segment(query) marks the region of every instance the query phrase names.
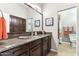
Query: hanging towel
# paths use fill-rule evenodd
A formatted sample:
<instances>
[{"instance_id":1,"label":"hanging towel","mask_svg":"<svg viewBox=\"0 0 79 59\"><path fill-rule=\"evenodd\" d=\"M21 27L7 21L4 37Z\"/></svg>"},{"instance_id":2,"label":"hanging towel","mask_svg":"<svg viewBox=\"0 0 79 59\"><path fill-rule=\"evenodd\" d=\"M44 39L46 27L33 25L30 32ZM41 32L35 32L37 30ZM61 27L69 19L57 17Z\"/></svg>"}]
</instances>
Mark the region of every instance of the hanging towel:
<instances>
[{"instance_id":1,"label":"hanging towel","mask_svg":"<svg viewBox=\"0 0 79 59\"><path fill-rule=\"evenodd\" d=\"M0 39L2 39L2 17L0 17Z\"/></svg>"},{"instance_id":2,"label":"hanging towel","mask_svg":"<svg viewBox=\"0 0 79 59\"><path fill-rule=\"evenodd\" d=\"M1 25L0 30L0 39L7 39L8 37L6 29L6 22L4 18L5 17L0 17L0 27Z\"/></svg>"},{"instance_id":3,"label":"hanging towel","mask_svg":"<svg viewBox=\"0 0 79 59\"><path fill-rule=\"evenodd\" d=\"M7 39L8 38L6 26L6 22L3 16L2 18L2 29L3 27L2 32L2 37L3 39Z\"/></svg>"}]
</instances>

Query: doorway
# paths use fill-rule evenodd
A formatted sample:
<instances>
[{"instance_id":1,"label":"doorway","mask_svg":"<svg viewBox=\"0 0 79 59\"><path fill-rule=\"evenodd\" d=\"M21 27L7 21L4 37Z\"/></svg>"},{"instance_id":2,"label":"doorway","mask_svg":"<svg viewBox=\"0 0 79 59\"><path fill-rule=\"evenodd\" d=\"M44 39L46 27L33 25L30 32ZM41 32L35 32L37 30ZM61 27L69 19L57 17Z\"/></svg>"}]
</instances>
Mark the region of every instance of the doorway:
<instances>
[{"instance_id":1,"label":"doorway","mask_svg":"<svg viewBox=\"0 0 79 59\"><path fill-rule=\"evenodd\" d=\"M61 54L63 51L65 54L66 56L66 53L72 55L75 55L76 53L76 43L77 37L76 36L77 28L76 30L77 26L76 24L77 22L77 7L70 7L72 8L68 8L63 10L58 11L58 36L59 42L58 51L60 52L61 50ZM67 52L64 52L65 50ZM72 53L73 54L71 54L71 53Z\"/></svg>"}]
</instances>

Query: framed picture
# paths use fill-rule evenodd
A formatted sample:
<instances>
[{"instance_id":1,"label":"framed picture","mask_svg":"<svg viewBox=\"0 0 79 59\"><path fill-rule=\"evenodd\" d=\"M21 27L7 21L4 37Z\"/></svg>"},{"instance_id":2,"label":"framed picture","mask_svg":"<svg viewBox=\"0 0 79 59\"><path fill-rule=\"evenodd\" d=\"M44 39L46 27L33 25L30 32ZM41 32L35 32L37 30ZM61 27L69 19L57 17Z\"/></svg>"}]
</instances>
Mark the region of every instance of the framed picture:
<instances>
[{"instance_id":1,"label":"framed picture","mask_svg":"<svg viewBox=\"0 0 79 59\"><path fill-rule=\"evenodd\" d=\"M53 26L54 24L54 18L52 17L50 18L46 18L45 21L45 25L48 26Z\"/></svg>"},{"instance_id":2,"label":"framed picture","mask_svg":"<svg viewBox=\"0 0 79 59\"><path fill-rule=\"evenodd\" d=\"M40 20L35 20L35 27L40 27Z\"/></svg>"}]
</instances>

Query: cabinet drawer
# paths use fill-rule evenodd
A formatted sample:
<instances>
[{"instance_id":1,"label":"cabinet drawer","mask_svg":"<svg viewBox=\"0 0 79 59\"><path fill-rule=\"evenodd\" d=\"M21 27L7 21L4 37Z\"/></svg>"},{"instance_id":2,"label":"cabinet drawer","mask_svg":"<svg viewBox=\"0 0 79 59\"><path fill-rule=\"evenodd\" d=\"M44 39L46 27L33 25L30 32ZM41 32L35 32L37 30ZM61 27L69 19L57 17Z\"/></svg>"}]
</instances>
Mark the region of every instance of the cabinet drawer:
<instances>
[{"instance_id":1,"label":"cabinet drawer","mask_svg":"<svg viewBox=\"0 0 79 59\"><path fill-rule=\"evenodd\" d=\"M19 56L25 54L29 54L29 50L27 49L23 50L19 50L14 53L14 55Z\"/></svg>"},{"instance_id":2,"label":"cabinet drawer","mask_svg":"<svg viewBox=\"0 0 79 59\"><path fill-rule=\"evenodd\" d=\"M29 54L28 50L24 53L20 54L20 56L29 56Z\"/></svg>"},{"instance_id":3,"label":"cabinet drawer","mask_svg":"<svg viewBox=\"0 0 79 59\"><path fill-rule=\"evenodd\" d=\"M38 45L39 44L41 44L41 39L37 39L39 40L36 40L32 42L31 43L31 48L32 48Z\"/></svg>"},{"instance_id":4,"label":"cabinet drawer","mask_svg":"<svg viewBox=\"0 0 79 59\"><path fill-rule=\"evenodd\" d=\"M30 50L32 51L30 52L31 54L31 56L40 56L41 54L41 45L39 45L37 46Z\"/></svg>"},{"instance_id":5,"label":"cabinet drawer","mask_svg":"<svg viewBox=\"0 0 79 59\"><path fill-rule=\"evenodd\" d=\"M23 50L29 48L29 44L25 44L20 46L19 46L13 49L12 48L13 52L15 52L19 50Z\"/></svg>"},{"instance_id":6,"label":"cabinet drawer","mask_svg":"<svg viewBox=\"0 0 79 59\"><path fill-rule=\"evenodd\" d=\"M24 44L26 45L19 46L18 49L17 47L13 53L14 55L19 56L23 54L26 54L28 50L28 56L29 54L29 44Z\"/></svg>"},{"instance_id":7,"label":"cabinet drawer","mask_svg":"<svg viewBox=\"0 0 79 59\"><path fill-rule=\"evenodd\" d=\"M22 45L9 50L2 52L1 55L6 56L14 56L15 55L16 56L22 54L20 53L24 53L28 48L29 50L29 44L24 44L26 45Z\"/></svg>"},{"instance_id":8,"label":"cabinet drawer","mask_svg":"<svg viewBox=\"0 0 79 59\"><path fill-rule=\"evenodd\" d=\"M46 38L43 38L43 42L47 41L48 39L48 37L44 37Z\"/></svg>"}]
</instances>

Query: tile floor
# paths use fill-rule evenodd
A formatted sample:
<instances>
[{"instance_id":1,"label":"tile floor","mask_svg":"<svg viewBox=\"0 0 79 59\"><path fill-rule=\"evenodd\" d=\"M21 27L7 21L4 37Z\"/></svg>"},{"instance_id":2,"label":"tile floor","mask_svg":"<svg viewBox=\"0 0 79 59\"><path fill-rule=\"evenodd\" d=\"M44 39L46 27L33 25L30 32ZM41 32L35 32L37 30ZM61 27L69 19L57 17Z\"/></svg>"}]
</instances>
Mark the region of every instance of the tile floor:
<instances>
[{"instance_id":1,"label":"tile floor","mask_svg":"<svg viewBox=\"0 0 79 59\"><path fill-rule=\"evenodd\" d=\"M53 51L48 53L48 56L75 56L76 54L76 48L71 47L70 44L62 43L63 44L59 44L58 51L59 52L53 52Z\"/></svg>"}]
</instances>

